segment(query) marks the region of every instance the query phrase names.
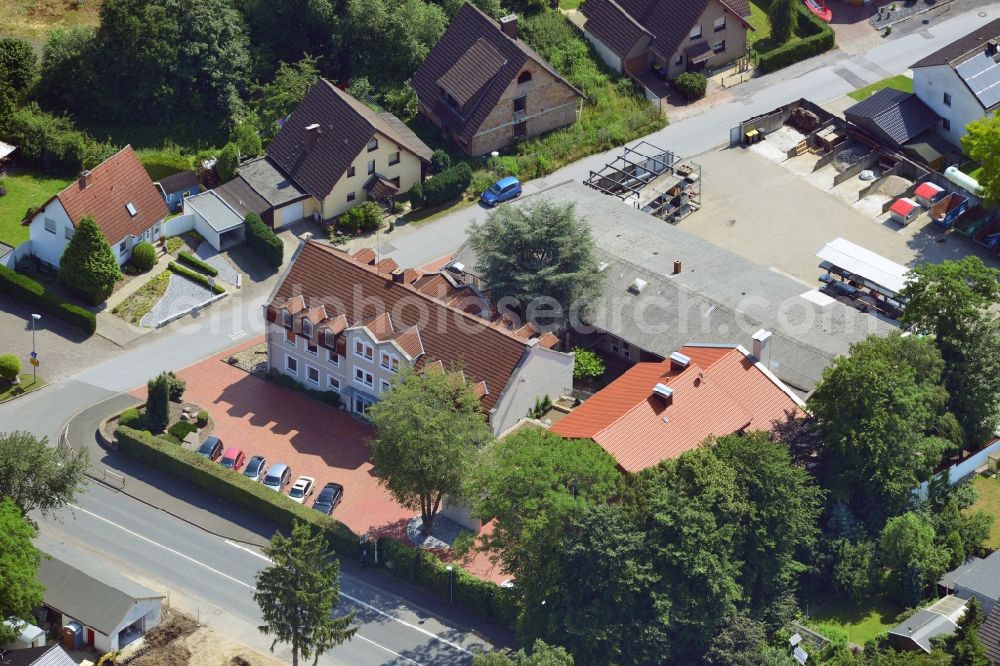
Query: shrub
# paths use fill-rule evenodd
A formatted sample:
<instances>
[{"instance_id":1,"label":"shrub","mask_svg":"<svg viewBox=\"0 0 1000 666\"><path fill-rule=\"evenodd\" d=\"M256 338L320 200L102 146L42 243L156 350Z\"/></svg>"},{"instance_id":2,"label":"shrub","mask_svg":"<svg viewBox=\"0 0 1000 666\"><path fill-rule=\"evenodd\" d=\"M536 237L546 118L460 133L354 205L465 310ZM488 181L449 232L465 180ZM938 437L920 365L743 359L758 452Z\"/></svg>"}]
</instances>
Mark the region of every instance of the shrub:
<instances>
[{"instance_id":1,"label":"shrub","mask_svg":"<svg viewBox=\"0 0 1000 666\"><path fill-rule=\"evenodd\" d=\"M191 270L175 262L170 262L167 267L173 272L187 278L204 286L216 294L220 294L225 292L225 288L217 283L213 284L206 276Z\"/></svg>"},{"instance_id":2,"label":"shrub","mask_svg":"<svg viewBox=\"0 0 1000 666\"><path fill-rule=\"evenodd\" d=\"M517 157L511 156L502 156L491 160L491 167L498 178L510 176L519 176L521 168L521 162Z\"/></svg>"},{"instance_id":3,"label":"shrub","mask_svg":"<svg viewBox=\"0 0 1000 666\"><path fill-rule=\"evenodd\" d=\"M291 528L293 521L298 520L319 528L336 552L353 556L357 553L358 537L347 527L338 521L309 507L296 503L283 494L274 492L240 474L235 474L216 463L187 450L173 446L149 433L121 426L115 432L119 449L124 453L159 470L186 480L236 505L277 523L279 527L287 530Z\"/></svg>"},{"instance_id":4,"label":"shrub","mask_svg":"<svg viewBox=\"0 0 1000 666\"><path fill-rule=\"evenodd\" d=\"M119 425L134 428L139 428L142 424L142 418L140 412L137 408L127 408L119 417Z\"/></svg>"},{"instance_id":5,"label":"shrub","mask_svg":"<svg viewBox=\"0 0 1000 666\"><path fill-rule=\"evenodd\" d=\"M18 146L18 159L44 172L56 175L75 176L85 165L88 155L102 153L107 149L99 149L92 138L77 130L68 118L43 112L35 102L15 110L4 118L0 139Z\"/></svg>"},{"instance_id":6,"label":"shrub","mask_svg":"<svg viewBox=\"0 0 1000 666\"><path fill-rule=\"evenodd\" d=\"M277 236L261 219L255 212L247 213L244 223L246 241L250 248L264 259L270 266L276 270L282 265L284 248L282 241Z\"/></svg>"},{"instance_id":7,"label":"shrub","mask_svg":"<svg viewBox=\"0 0 1000 666\"><path fill-rule=\"evenodd\" d=\"M684 72L673 81L674 86L689 100L693 100L698 99L704 96L707 84L707 80L705 76L697 72Z\"/></svg>"},{"instance_id":8,"label":"shrub","mask_svg":"<svg viewBox=\"0 0 1000 666\"><path fill-rule=\"evenodd\" d=\"M4 266L0 266L0 293L4 294L40 310L81 330L89 335L94 333L96 329L96 319L93 313L79 306L67 302L49 291L39 283Z\"/></svg>"},{"instance_id":9,"label":"shrub","mask_svg":"<svg viewBox=\"0 0 1000 666\"><path fill-rule=\"evenodd\" d=\"M772 72L792 64L809 58L832 49L835 44L835 33L827 24L813 14L799 2L796 7L800 32L808 34L804 39L786 44L766 53L759 55L757 62L757 69L764 74Z\"/></svg>"},{"instance_id":10,"label":"shrub","mask_svg":"<svg viewBox=\"0 0 1000 666\"><path fill-rule=\"evenodd\" d=\"M398 215L404 212L405 208L404 204L401 200L397 200L393 202L393 213ZM393 227L392 222L390 222L390 227Z\"/></svg>"},{"instance_id":11,"label":"shrub","mask_svg":"<svg viewBox=\"0 0 1000 666\"><path fill-rule=\"evenodd\" d=\"M412 186L408 193L409 201L414 209L422 207L425 203L423 184L418 182Z\"/></svg>"},{"instance_id":12,"label":"shrub","mask_svg":"<svg viewBox=\"0 0 1000 666\"><path fill-rule=\"evenodd\" d=\"M423 187L426 206L432 206L439 205L462 195L469 186L472 179L472 171L467 163L463 162L458 165L447 170L431 178L425 182Z\"/></svg>"},{"instance_id":13,"label":"shrub","mask_svg":"<svg viewBox=\"0 0 1000 666\"><path fill-rule=\"evenodd\" d=\"M471 194L478 197L496 181L496 180L492 174L486 171L479 170L474 173L471 182L469 190Z\"/></svg>"},{"instance_id":14,"label":"shrub","mask_svg":"<svg viewBox=\"0 0 1000 666\"><path fill-rule=\"evenodd\" d=\"M209 413L205 410L200 410L197 414L197 425L200 427L204 427L208 424L209 420Z\"/></svg>"},{"instance_id":15,"label":"shrub","mask_svg":"<svg viewBox=\"0 0 1000 666\"><path fill-rule=\"evenodd\" d=\"M168 396L169 400L175 402L181 402L186 388L186 382L176 377L176 375L171 371L167 371Z\"/></svg>"},{"instance_id":16,"label":"shrub","mask_svg":"<svg viewBox=\"0 0 1000 666\"><path fill-rule=\"evenodd\" d=\"M151 431L161 432L167 428L169 421L169 380L166 373L161 373L147 382L147 399L144 423Z\"/></svg>"},{"instance_id":17,"label":"shrub","mask_svg":"<svg viewBox=\"0 0 1000 666\"><path fill-rule=\"evenodd\" d=\"M445 171L451 167L452 160L449 154L445 150L439 149L434 151L431 160L431 171L436 174Z\"/></svg>"},{"instance_id":18,"label":"shrub","mask_svg":"<svg viewBox=\"0 0 1000 666\"><path fill-rule=\"evenodd\" d=\"M223 183L230 181L235 177L239 163L239 149L234 143L228 143L220 152L216 164L216 170L220 180Z\"/></svg>"},{"instance_id":19,"label":"shrub","mask_svg":"<svg viewBox=\"0 0 1000 666\"><path fill-rule=\"evenodd\" d=\"M21 363L19 358L13 354L0 354L0 379L9 383L16 380L21 370Z\"/></svg>"},{"instance_id":20,"label":"shrub","mask_svg":"<svg viewBox=\"0 0 1000 666\"><path fill-rule=\"evenodd\" d=\"M142 241L133 248L132 255L132 261L136 268L141 271L148 271L156 264L156 249L152 244L146 241Z\"/></svg>"},{"instance_id":21,"label":"shrub","mask_svg":"<svg viewBox=\"0 0 1000 666\"><path fill-rule=\"evenodd\" d=\"M186 251L180 251L177 256L179 261L192 267L210 276L214 277L218 275L218 271L215 267L196 256Z\"/></svg>"},{"instance_id":22,"label":"shrub","mask_svg":"<svg viewBox=\"0 0 1000 666\"><path fill-rule=\"evenodd\" d=\"M187 421L178 421L178 422L170 426L168 430L169 434L181 441L183 441L185 437L191 433L196 431L199 428L194 424Z\"/></svg>"},{"instance_id":23,"label":"shrub","mask_svg":"<svg viewBox=\"0 0 1000 666\"><path fill-rule=\"evenodd\" d=\"M574 350L574 369L573 373L575 378L586 378L599 377L604 374L605 368L605 364L601 357L594 352L590 350L577 347Z\"/></svg>"},{"instance_id":24,"label":"shrub","mask_svg":"<svg viewBox=\"0 0 1000 666\"><path fill-rule=\"evenodd\" d=\"M341 226L349 230L355 231L362 230L374 231L382 228L384 224L384 217L381 208L375 203L371 201L367 201L350 209L341 215L339 222Z\"/></svg>"}]
</instances>

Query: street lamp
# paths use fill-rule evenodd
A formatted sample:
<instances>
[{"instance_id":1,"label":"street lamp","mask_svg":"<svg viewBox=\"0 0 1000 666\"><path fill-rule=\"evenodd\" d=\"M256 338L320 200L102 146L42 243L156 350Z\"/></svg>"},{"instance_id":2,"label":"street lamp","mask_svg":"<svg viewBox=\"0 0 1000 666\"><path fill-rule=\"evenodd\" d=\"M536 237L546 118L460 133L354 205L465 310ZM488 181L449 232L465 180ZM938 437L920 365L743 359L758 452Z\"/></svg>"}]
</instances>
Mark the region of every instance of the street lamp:
<instances>
[{"instance_id":1,"label":"street lamp","mask_svg":"<svg viewBox=\"0 0 1000 666\"><path fill-rule=\"evenodd\" d=\"M37 364L38 366L36 347L36 322L41 319L41 315L34 313L31 315L32 319L32 342L31 363L33 371L33 386L37 381Z\"/></svg>"},{"instance_id":2,"label":"street lamp","mask_svg":"<svg viewBox=\"0 0 1000 666\"><path fill-rule=\"evenodd\" d=\"M449 564L446 568L449 578L449 602L453 604L454 596L454 570L453 566Z\"/></svg>"}]
</instances>

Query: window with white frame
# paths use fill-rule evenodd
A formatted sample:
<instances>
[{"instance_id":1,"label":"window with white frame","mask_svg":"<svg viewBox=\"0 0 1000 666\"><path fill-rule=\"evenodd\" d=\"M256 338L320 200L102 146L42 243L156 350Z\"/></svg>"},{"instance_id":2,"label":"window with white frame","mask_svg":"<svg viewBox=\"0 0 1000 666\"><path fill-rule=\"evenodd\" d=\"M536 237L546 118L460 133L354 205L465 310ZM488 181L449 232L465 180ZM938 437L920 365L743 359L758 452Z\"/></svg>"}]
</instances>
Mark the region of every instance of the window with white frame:
<instances>
[{"instance_id":1,"label":"window with white frame","mask_svg":"<svg viewBox=\"0 0 1000 666\"><path fill-rule=\"evenodd\" d=\"M314 344L311 340L307 339L306 344L306 349L308 353L315 356L319 356L318 345Z\"/></svg>"},{"instance_id":2,"label":"window with white frame","mask_svg":"<svg viewBox=\"0 0 1000 666\"><path fill-rule=\"evenodd\" d=\"M341 389L341 384L340 379L329 375L328 380L328 389L338 391Z\"/></svg>"},{"instance_id":3,"label":"window with white frame","mask_svg":"<svg viewBox=\"0 0 1000 666\"><path fill-rule=\"evenodd\" d=\"M323 341L325 346L332 349L335 345L335 334L328 328L323 330Z\"/></svg>"},{"instance_id":4,"label":"window with white frame","mask_svg":"<svg viewBox=\"0 0 1000 666\"><path fill-rule=\"evenodd\" d=\"M386 391L390 389L392 384L388 381L384 379L380 381L380 391Z\"/></svg>"},{"instance_id":5,"label":"window with white frame","mask_svg":"<svg viewBox=\"0 0 1000 666\"><path fill-rule=\"evenodd\" d=\"M360 339L356 339L355 344L355 354L368 360L373 360L374 354L374 349L372 345Z\"/></svg>"},{"instance_id":6,"label":"window with white frame","mask_svg":"<svg viewBox=\"0 0 1000 666\"><path fill-rule=\"evenodd\" d=\"M54 234L56 233L56 224L55 220L46 217L44 220L44 227L47 232Z\"/></svg>"},{"instance_id":7,"label":"window with white frame","mask_svg":"<svg viewBox=\"0 0 1000 666\"><path fill-rule=\"evenodd\" d=\"M285 360L285 369L288 374L298 375L298 364L297 359L289 355L286 355Z\"/></svg>"},{"instance_id":8,"label":"window with white frame","mask_svg":"<svg viewBox=\"0 0 1000 666\"><path fill-rule=\"evenodd\" d=\"M690 33L690 39L694 40L702 37L702 28L700 24L692 29Z\"/></svg>"},{"instance_id":9,"label":"window with white frame","mask_svg":"<svg viewBox=\"0 0 1000 666\"><path fill-rule=\"evenodd\" d=\"M335 366L339 366L339 356L335 350L327 348L327 360L330 364Z\"/></svg>"},{"instance_id":10,"label":"window with white frame","mask_svg":"<svg viewBox=\"0 0 1000 666\"><path fill-rule=\"evenodd\" d=\"M319 386L320 382L320 374L319 369L309 365L306 365L306 379L309 383L314 385Z\"/></svg>"},{"instance_id":11,"label":"window with white frame","mask_svg":"<svg viewBox=\"0 0 1000 666\"><path fill-rule=\"evenodd\" d=\"M381 367L382 367L393 372L398 372L400 362L399 358L389 353L383 352L381 355Z\"/></svg>"},{"instance_id":12,"label":"window with white frame","mask_svg":"<svg viewBox=\"0 0 1000 666\"><path fill-rule=\"evenodd\" d=\"M726 44L725 39L713 44L712 48L713 52L717 54L725 52L726 48Z\"/></svg>"},{"instance_id":13,"label":"window with white frame","mask_svg":"<svg viewBox=\"0 0 1000 666\"><path fill-rule=\"evenodd\" d=\"M359 367L355 367L354 378L356 382L368 387L373 387L374 383L374 378L371 373Z\"/></svg>"},{"instance_id":14,"label":"window with white frame","mask_svg":"<svg viewBox=\"0 0 1000 666\"><path fill-rule=\"evenodd\" d=\"M126 241L122 241L119 245L119 254L121 254L125 252L127 248L127 243Z\"/></svg>"},{"instance_id":15,"label":"window with white frame","mask_svg":"<svg viewBox=\"0 0 1000 666\"><path fill-rule=\"evenodd\" d=\"M713 32L718 32L726 29L726 17L722 17L715 20L713 26Z\"/></svg>"}]
</instances>

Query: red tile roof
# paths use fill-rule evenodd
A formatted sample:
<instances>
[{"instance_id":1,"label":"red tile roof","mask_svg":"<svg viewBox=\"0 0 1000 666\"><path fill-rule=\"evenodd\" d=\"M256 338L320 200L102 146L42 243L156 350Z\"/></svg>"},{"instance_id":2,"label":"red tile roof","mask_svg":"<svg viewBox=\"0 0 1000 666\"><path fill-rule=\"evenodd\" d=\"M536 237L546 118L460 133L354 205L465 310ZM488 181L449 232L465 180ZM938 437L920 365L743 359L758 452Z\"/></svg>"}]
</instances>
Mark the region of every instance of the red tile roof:
<instances>
[{"instance_id":1,"label":"red tile roof","mask_svg":"<svg viewBox=\"0 0 1000 666\"><path fill-rule=\"evenodd\" d=\"M473 384L486 381L482 402L484 410L492 408L513 374L531 343L493 326L489 322L451 307L431 296L420 292L414 285L394 283L390 276L378 272L375 267L360 263L349 255L323 242L310 241L305 244L279 285L269 307L274 313L300 295L306 309L324 304L329 318L345 316L348 322L364 322L380 337L399 332L395 339L409 354L419 342L422 353L417 364L426 367L461 366L466 380Z\"/></svg>"},{"instance_id":2,"label":"red tile roof","mask_svg":"<svg viewBox=\"0 0 1000 666\"><path fill-rule=\"evenodd\" d=\"M372 264L378 256L373 248L363 248L356 251L352 256L359 262L365 264Z\"/></svg>"},{"instance_id":3,"label":"red tile roof","mask_svg":"<svg viewBox=\"0 0 1000 666\"><path fill-rule=\"evenodd\" d=\"M114 246L130 235L137 237L167 216L169 212L165 202L137 156L129 145L90 171L89 184L84 189L79 178L56 195L75 227L82 218L92 215L109 244ZM132 215L127 207L130 202L137 214ZM24 224L30 224L29 218Z\"/></svg>"},{"instance_id":4,"label":"red tile roof","mask_svg":"<svg viewBox=\"0 0 1000 666\"><path fill-rule=\"evenodd\" d=\"M691 345L679 350L691 360L686 369L673 369L670 361L637 363L617 380L585 402L552 426L551 431L564 437L592 439L615 457L620 467L628 472L636 472L695 448L709 436L722 436L745 430L770 430L774 421L783 421L787 413L799 411L801 403L738 347L707 347ZM653 393L653 386L664 384L674 392L668 401Z\"/></svg>"}]
</instances>

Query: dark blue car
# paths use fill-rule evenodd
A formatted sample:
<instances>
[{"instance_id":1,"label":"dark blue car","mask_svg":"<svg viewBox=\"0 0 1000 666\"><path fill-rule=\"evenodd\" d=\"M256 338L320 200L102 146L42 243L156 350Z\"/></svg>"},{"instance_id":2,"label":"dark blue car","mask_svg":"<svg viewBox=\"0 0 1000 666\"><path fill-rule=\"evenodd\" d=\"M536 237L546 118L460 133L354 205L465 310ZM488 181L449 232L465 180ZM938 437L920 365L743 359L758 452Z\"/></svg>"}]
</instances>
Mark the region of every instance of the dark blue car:
<instances>
[{"instance_id":1,"label":"dark blue car","mask_svg":"<svg viewBox=\"0 0 1000 666\"><path fill-rule=\"evenodd\" d=\"M522 192L521 184L517 178L510 176L499 180L483 192L481 199L484 205L491 207L519 196Z\"/></svg>"}]
</instances>

